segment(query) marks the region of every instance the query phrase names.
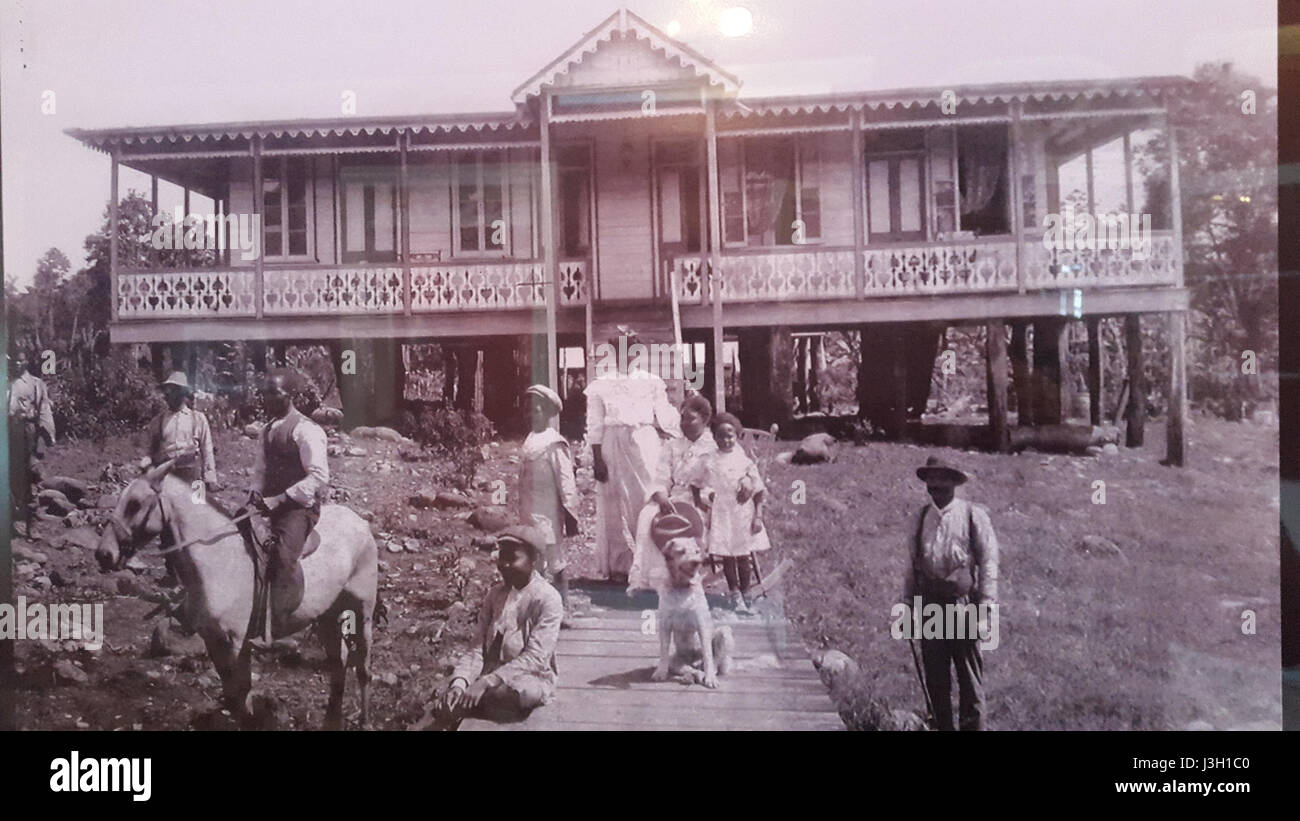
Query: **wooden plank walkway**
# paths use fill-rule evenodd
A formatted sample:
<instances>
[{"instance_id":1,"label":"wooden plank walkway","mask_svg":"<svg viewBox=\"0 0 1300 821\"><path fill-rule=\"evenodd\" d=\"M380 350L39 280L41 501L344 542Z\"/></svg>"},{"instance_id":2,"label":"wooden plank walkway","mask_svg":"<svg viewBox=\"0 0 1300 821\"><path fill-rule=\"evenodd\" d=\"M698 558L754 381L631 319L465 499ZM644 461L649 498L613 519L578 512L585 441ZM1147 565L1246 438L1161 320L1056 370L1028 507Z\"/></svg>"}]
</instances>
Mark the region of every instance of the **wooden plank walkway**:
<instances>
[{"instance_id":1,"label":"wooden plank walkway","mask_svg":"<svg viewBox=\"0 0 1300 821\"><path fill-rule=\"evenodd\" d=\"M731 624L737 645L732 674L721 677L718 690L672 682L651 682L651 675L658 659L658 637L643 631L643 610L595 607L592 617L574 619L574 628L562 631L557 650L559 685L552 701L520 723L495 723L483 720L465 720L461 731L546 730L844 730L844 726L809 657L778 612L731 621L731 614L717 615Z\"/></svg>"}]
</instances>

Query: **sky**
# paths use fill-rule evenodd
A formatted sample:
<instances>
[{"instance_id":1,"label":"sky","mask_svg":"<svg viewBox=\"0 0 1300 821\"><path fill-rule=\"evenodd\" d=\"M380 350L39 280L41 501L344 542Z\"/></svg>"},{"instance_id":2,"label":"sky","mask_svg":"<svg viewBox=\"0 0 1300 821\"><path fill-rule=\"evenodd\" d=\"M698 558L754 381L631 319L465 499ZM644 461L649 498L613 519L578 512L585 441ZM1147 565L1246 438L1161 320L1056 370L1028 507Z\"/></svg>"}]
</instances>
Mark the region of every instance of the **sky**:
<instances>
[{"instance_id":1,"label":"sky","mask_svg":"<svg viewBox=\"0 0 1300 821\"><path fill-rule=\"evenodd\" d=\"M109 194L109 160L62 133L66 129L339 116L343 91L355 92L358 116L510 110L510 93L619 7L611 2L580 0L482 0L478 2L315 0L103 0L0 0L0 144L5 278L30 285L37 261L50 246L62 249L76 270L84 264L83 238L100 226ZM643 0L627 7L661 29L676 21L679 38L742 79L741 97L966 84L1178 74L1189 75L1199 62L1228 60L1276 87L1276 3L1259 0L1109 0L1031 2L1009 0ZM726 9L747 9L753 29L743 36L724 36L719 26ZM148 177L124 169L120 186L148 193ZM162 209L180 202L180 191L164 183L159 194Z\"/></svg>"}]
</instances>

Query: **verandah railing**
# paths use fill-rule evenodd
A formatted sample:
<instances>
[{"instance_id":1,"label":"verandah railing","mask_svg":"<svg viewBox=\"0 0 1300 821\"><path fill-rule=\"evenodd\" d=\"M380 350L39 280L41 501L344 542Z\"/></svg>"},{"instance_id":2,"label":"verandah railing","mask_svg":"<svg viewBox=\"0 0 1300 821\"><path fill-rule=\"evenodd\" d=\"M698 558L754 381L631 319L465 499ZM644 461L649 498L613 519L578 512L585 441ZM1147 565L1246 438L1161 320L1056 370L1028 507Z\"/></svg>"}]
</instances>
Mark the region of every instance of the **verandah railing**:
<instances>
[{"instance_id":1,"label":"verandah railing","mask_svg":"<svg viewBox=\"0 0 1300 821\"><path fill-rule=\"evenodd\" d=\"M863 250L862 298L1018 291L1021 284L1016 265L1017 243L1012 237L952 242L870 247ZM855 298L858 294L853 248L798 248L722 254L722 294L724 302L790 301ZM1100 288L1148 285L1178 285L1181 281L1181 264L1172 231L1152 231L1150 247L1138 255L1127 249L1050 251L1039 242L1025 241L1022 252L1023 284L1027 290L1067 288ZM673 260L680 302L697 305L709 299L705 261L699 257L680 257Z\"/></svg>"},{"instance_id":2,"label":"verandah railing","mask_svg":"<svg viewBox=\"0 0 1300 821\"><path fill-rule=\"evenodd\" d=\"M266 268L260 295L253 268L118 272L114 286L119 320L245 317L257 316L259 299L264 316L379 314L402 314L409 304L412 313L522 309L545 307L547 290L542 261L454 261L412 264L409 293L404 283L404 267L399 264ZM560 306L580 306L586 304L589 266L583 259L559 262Z\"/></svg>"}]
</instances>

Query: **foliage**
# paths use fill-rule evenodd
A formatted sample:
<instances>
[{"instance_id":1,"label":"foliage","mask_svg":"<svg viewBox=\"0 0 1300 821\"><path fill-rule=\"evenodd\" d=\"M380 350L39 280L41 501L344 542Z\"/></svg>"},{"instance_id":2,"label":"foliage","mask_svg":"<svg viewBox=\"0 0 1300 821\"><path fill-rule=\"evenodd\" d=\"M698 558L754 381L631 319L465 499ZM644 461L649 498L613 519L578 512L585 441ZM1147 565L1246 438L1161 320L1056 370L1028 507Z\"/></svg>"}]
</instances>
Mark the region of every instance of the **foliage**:
<instances>
[{"instance_id":1,"label":"foliage","mask_svg":"<svg viewBox=\"0 0 1300 821\"><path fill-rule=\"evenodd\" d=\"M418 442L425 450L447 461L451 469L448 479L465 490L472 486L478 468L485 460L485 449L495 435L493 425L486 416L471 411L431 407L423 410L417 415L410 412L404 414L401 426L401 432Z\"/></svg>"},{"instance_id":2,"label":"foliage","mask_svg":"<svg viewBox=\"0 0 1300 821\"><path fill-rule=\"evenodd\" d=\"M54 408L56 430L61 439L100 441L113 434L137 432L144 429L148 422L163 406L151 373L132 360L129 348L120 347L107 357L96 357L74 368L70 362L56 358L57 373L46 378Z\"/></svg>"}]
</instances>

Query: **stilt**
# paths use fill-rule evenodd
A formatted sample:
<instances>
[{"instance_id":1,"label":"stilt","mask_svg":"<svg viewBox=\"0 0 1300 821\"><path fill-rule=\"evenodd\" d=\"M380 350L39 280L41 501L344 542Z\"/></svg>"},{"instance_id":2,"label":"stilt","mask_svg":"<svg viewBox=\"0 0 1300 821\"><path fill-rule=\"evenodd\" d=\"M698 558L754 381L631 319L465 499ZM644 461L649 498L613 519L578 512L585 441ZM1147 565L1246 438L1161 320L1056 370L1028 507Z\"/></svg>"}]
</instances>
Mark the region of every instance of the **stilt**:
<instances>
[{"instance_id":1,"label":"stilt","mask_svg":"<svg viewBox=\"0 0 1300 821\"><path fill-rule=\"evenodd\" d=\"M808 351L808 341L806 337L801 336L794 339L794 356L793 387L796 413L808 413L807 355Z\"/></svg>"},{"instance_id":2,"label":"stilt","mask_svg":"<svg viewBox=\"0 0 1300 821\"><path fill-rule=\"evenodd\" d=\"M1012 329L1009 351L1016 396L1017 418L1018 425L1034 425L1034 394L1028 347L1028 323L1022 319L1011 323Z\"/></svg>"},{"instance_id":3,"label":"stilt","mask_svg":"<svg viewBox=\"0 0 1300 821\"><path fill-rule=\"evenodd\" d=\"M1170 354L1167 433L1167 465L1182 467L1185 463L1185 430L1187 403L1186 380L1185 327L1184 312L1178 311L1167 314Z\"/></svg>"},{"instance_id":4,"label":"stilt","mask_svg":"<svg viewBox=\"0 0 1300 821\"><path fill-rule=\"evenodd\" d=\"M458 372L456 350L453 346L441 345L443 374L442 393L443 406L449 408L454 407L456 386L456 376Z\"/></svg>"},{"instance_id":5,"label":"stilt","mask_svg":"<svg viewBox=\"0 0 1300 821\"><path fill-rule=\"evenodd\" d=\"M1129 401L1127 414L1126 447L1141 447L1144 443L1144 435L1147 410L1147 385L1143 362L1141 323L1141 314L1130 314L1125 317L1126 344L1128 367L1127 372L1129 384Z\"/></svg>"},{"instance_id":6,"label":"stilt","mask_svg":"<svg viewBox=\"0 0 1300 821\"><path fill-rule=\"evenodd\" d=\"M166 377L165 346L163 343L149 343L150 361L152 372L156 382L162 382Z\"/></svg>"},{"instance_id":7,"label":"stilt","mask_svg":"<svg viewBox=\"0 0 1300 821\"><path fill-rule=\"evenodd\" d=\"M890 405L887 429L889 436L897 440L902 440L905 434L907 418L907 377L908 371L905 344L901 334L895 334L894 343L890 351L889 360L892 366L892 376L890 382Z\"/></svg>"},{"instance_id":8,"label":"stilt","mask_svg":"<svg viewBox=\"0 0 1300 821\"><path fill-rule=\"evenodd\" d=\"M789 326L778 326L771 329L771 360L769 395L772 421L784 428L787 427L794 414L792 384L793 352L793 339Z\"/></svg>"},{"instance_id":9,"label":"stilt","mask_svg":"<svg viewBox=\"0 0 1300 821\"><path fill-rule=\"evenodd\" d=\"M824 365L823 335L819 334L807 338L808 354L808 368L806 380L807 405L809 412L817 413L823 410L819 391L818 375L820 370Z\"/></svg>"},{"instance_id":10,"label":"stilt","mask_svg":"<svg viewBox=\"0 0 1300 821\"><path fill-rule=\"evenodd\" d=\"M1033 360L1037 400L1035 418L1035 424L1059 424L1063 422L1068 393L1068 366L1065 360L1066 347L1062 343L1068 325L1062 317L1035 319L1034 330Z\"/></svg>"},{"instance_id":11,"label":"stilt","mask_svg":"<svg viewBox=\"0 0 1300 821\"><path fill-rule=\"evenodd\" d=\"M741 412L739 416L747 427L766 429L771 422L766 419L770 384L770 335L765 331L741 330L738 334L739 357L741 372Z\"/></svg>"},{"instance_id":12,"label":"stilt","mask_svg":"<svg viewBox=\"0 0 1300 821\"><path fill-rule=\"evenodd\" d=\"M907 341L905 350L902 354L907 361L907 420L919 420L926 410L930 396L933 371L941 337L946 328L928 323L912 323L904 337Z\"/></svg>"},{"instance_id":13,"label":"stilt","mask_svg":"<svg viewBox=\"0 0 1300 821\"><path fill-rule=\"evenodd\" d=\"M476 382L478 367L478 358L477 351L468 347L457 348L457 383L455 403L455 407L460 410L473 410L475 406Z\"/></svg>"},{"instance_id":14,"label":"stilt","mask_svg":"<svg viewBox=\"0 0 1300 821\"><path fill-rule=\"evenodd\" d=\"M1090 424L1094 426L1102 424L1104 401L1104 374L1100 322L1100 317L1087 317L1086 323L1088 336L1087 388L1089 393L1089 414Z\"/></svg>"},{"instance_id":15,"label":"stilt","mask_svg":"<svg viewBox=\"0 0 1300 821\"><path fill-rule=\"evenodd\" d=\"M993 447L1000 452L1007 452L1009 448L1007 389L1008 375L1006 336L1004 322L996 321L986 324L986 357L988 408Z\"/></svg>"}]
</instances>

